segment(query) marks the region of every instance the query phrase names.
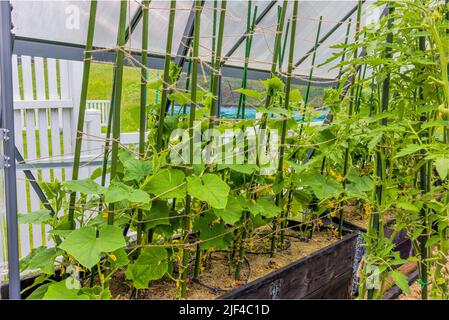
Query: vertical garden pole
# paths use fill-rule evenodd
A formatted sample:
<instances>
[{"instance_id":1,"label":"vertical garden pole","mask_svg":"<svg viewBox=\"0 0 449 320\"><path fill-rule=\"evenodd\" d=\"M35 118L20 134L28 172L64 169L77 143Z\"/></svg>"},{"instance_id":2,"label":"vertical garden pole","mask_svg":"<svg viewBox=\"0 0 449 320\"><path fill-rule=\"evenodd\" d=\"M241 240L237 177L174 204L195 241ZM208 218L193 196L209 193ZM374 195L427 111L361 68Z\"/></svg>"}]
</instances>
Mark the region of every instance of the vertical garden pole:
<instances>
[{"instance_id":1,"label":"vertical garden pole","mask_svg":"<svg viewBox=\"0 0 449 320\"><path fill-rule=\"evenodd\" d=\"M352 76L350 87L351 87L350 96L350 100L348 110L348 117L351 118L353 114L355 95L355 82L357 75L355 72ZM348 171L349 169L349 164L350 150L349 145L345 149L345 153L343 167L343 181L342 183L344 191L346 188ZM359 41L359 34L361 25L362 3L363 1L359 0L358 5L356 26L355 42ZM342 209L340 209L339 220L339 234L341 238L343 234L343 220L344 218ZM358 58L358 52L357 47L354 51L354 59Z\"/></svg>"},{"instance_id":2,"label":"vertical garden pole","mask_svg":"<svg viewBox=\"0 0 449 320\"><path fill-rule=\"evenodd\" d=\"M217 98L220 78L221 68L222 52L223 42L224 28L226 12L227 0L221 0L221 8L219 24L218 37L216 44L217 44L215 55L215 60L213 68L213 85L211 106L209 124L209 128L213 128L215 119L218 111L216 106L217 102Z\"/></svg>"},{"instance_id":3,"label":"vertical garden pole","mask_svg":"<svg viewBox=\"0 0 449 320\"><path fill-rule=\"evenodd\" d=\"M126 23L127 1L122 0L120 4L120 14L118 31L117 48L118 51L116 57L116 77L115 81L116 87L114 91L114 96L112 109L113 109L112 137L111 160L111 172L110 177L111 181L115 178L117 171L119 142L120 136L120 122L121 102L123 70L124 56L125 34ZM114 204L110 204L108 215L108 224L112 225L114 220Z\"/></svg>"},{"instance_id":4,"label":"vertical garden pole","mask_svg":"<svg viewBox=\"0 0 449 320\"><path fill-rule=\"evenodd\" d=\"M420 272L421 296L422 300L428 300L428 272L427 261L429 254L429 249L427 245L429 229L428 212L428 207L424 204L421 209L420 214L424 228L419 238L419 248L421 257L419 263ZM425 160L426 154L426 149L421 150L423 163L422 164L419 171L420 190L423 196L430 191L430 181L429 168L430 162ZM426 44L425 37L421 36L419 39L419 51L426 51ZM419 96L420 104L425 105L423 88L419 87ZM420 118L420 122L424 124L427 120L427 116L425 112L423 112ZM426 130L422 130L422 139L425 140L428 138L428 134Z\"/></svg>"},{"instance_id":5,"label":"vertical garden pole","mask_svg":"<svg viewBox=\"0 0 449 320\"><path fill-rule=\"evenodd\" d=\"M149 6L149 2L150 1L146 0L142 3L143 7L142 12L143 13L142 22L142 32L141 75L140 102L140 110L139 143L139 157L144 160L145 156L145 143L146 123L147 121L146 116L147 94L147 87L148 73L147 68L148 58L147 60L148 52L148 26ZM141 221L143 213L141 209L138 209L137 226L137 244L140 245L142 241L142 229L143 225Z\"/></svg>"},{"instance_id":6,"label":"vertical garden pole","mask_svg":"<svg viewBox=\"0 0 449 320\"><path fill-rule=\"evenodd\" d=\"M384 199L384 185L386 177L385 148L381 146L380 150L376 151L376 170L377 182L375 188L375 202L376 206L373 214L372 215L372 223L369 224L368 229L368 234L372 234L378 242L383 236L383 218L382 220L380 211L382 207ZM387 112L389 107L390 89L390 74L388 73L382 84L381 108L379 112ZM385 51L385 59L391 59L392 56L391 51L391 47L387 47ZM393 33L391 32L387 34L386 40L388 44L393 42ZM374 289L368 289L368 299L373 299L375 291ZM385 118L380 120L380 126L387 126L387 119ZM394 8L392 7L390 2L388 2L388 15L392 13ZM391 29L393 24L393 19L389 17L388 24L388 29Z\"/></svg>"},{"instance_id":7,"label":"vertical garden pole","mask_svg":"<svg viewBox=\"0 0 449 320\"><path fill-rule=\"evenodd\" d=\"M212 44L211 57L211 64L212 72L210 78L210 91L213 91L214 85L214 71L217 66L215 65L216 51L216 25L217 17L218 1L214 0L213 19L213 24L212 39L211 46Z\"/></svg>"},{"instance_id":8,"label":"vertical garden pole","mask_svg":"<svg viewBox=\"0 0 449 320\"><path fill-rule=\"evenodd\" d=\"M282 31L283 31L285 17L287 9L288 0L284 0L280 17L278 20L275 39L273 55L271 65L271 72L269 76L274 77L276 73L279 50L281 50ZM260 126L261 130L266 129L267 116L268 117L267 113L263 113L261 120L261 124ZM271 103L271 96L267 94L265 101L265 109L268 109Z\"/></svg>"},{"instance_id":9,"label":"vertical garden pole","mask_svg":"<svg viewBox=\"0 0 449 320\"><path fill-rule=\"evenodd\" d=\"M340 62L341 63L345 62L346 52L346 46L348 43L350 30L352 22L352 18L349 18L345 36L345 40L344 42L345 46L342 51L342 56ZM342 83L341 78L342 74L343 66L340 66L338 76L337 75L338 83L338 87L340 87ZM322 175L324 172L325 167L326 163L326 157L324 156L323 158L320 172L321 172ZM331 112L330 115L329 121L332 121L333 115Z\"/></svg>"},{"instance_id":10,"label":"vertical garden pole","mask_svg":"<svg viewBox=\"0 0 449 320\"><path fill-rule=\"evenodd\" d=\"M248 4L247 30L247 34L245 42L245 60L243 70L242 84L242 88L247 89L247 80L249 60L251 51L252 40L254 33L255 24L257 16L258 7L255 5L252 22L251 19L251 1L249 1ZM240 93L238 107L236 118L238 119L241 111L243 120L245 118L245 114L246 96Z\"/></svg>"},{"instance_id":11,"label":"vertical garden pole","mask_svg":"<svg viewBox=\"0 0 449 320\"><path fill-rule=\"evenodd\" d=\"M159 116L156 151L161 151L163 147L163 132L164 122L167 105L167 99L169 87L170 75L169 76L171 58L172 44L174 28L175 17L176 7L176 1L172 0L170 3L169 24L168 27L166 49L165 56L164 69L162 89L161 102Z\"/></svg>"},{"instance_id":12,"label":"vertical garden pole","mask_svg":"<svg viewBox=\"0 0 449 320\"><path fill-rule=\"evenodd\" d=\"M194 8L195 12L194 25L194 36L193 40L192 63L191 88L191 101L189 123L189 163L191 167L193 165L194 157L193 150L194 152L194 146L193 142L195 115L197 100L197 85L199 52L200 22L202 7L201 0L196 0ZM187 278L189 266L190 250L186 247L182 249L182 269L183 267L181 278L181 296L185 298L187 291ZM191 206L192 198L188 193L186 196L184 225L183 227L184 231L183 238L184 242L188 242L188 235L191 221L189 216L191 212ZM190 167L189 171L191 171Z\"/></svg>"},{"instance_id":13,"label":"vertical garden pole","mask_svg":"<svg viewBox=\"0 0 449 320\"><path fill-rule=\"evenodd\" d=\"M293 69L293 62L295 42L296 34L298 7L298 1L296 0L294 2L293 12L291 20L291 29L290 42L287 72L285 90L285 104L284 109L289 110L290 95L291 81ZM278 173L282 180L283 173L283 169L285 148L285 144L287 129L287 119L284 119L282 123L282 128L280 144L279 151L279 156ZM285 222L287 218L285 213L281 220L280 240L282 246L284 242L284 228L286 224ZM282 197L283 192L282 191L276 195L276 205L282 207L281 203ZM272 253L275 248L276 237L275 233L272 240Z\"/></svg>"},{"instance_id":14,"label":"vertical garden pole","mask_svg":"<svg viewBox=\"0 0 449 320\"><path fill-rule=\"evenodd\" d=\"M306 90L306 94L304 98L304 104L303 109L299 134L299 138L301 139L304 124L306 113L306 107L308 103L310 95L311 81L312 81L317 51L320 44L319 39L321 31L322 21L323 17L321 15L318 24L315 42L314 46L314 50L312 56L311 66L309 74L307 86Z\"/></svg>"},{"instance_id":15,"label":"vertical garden pole","mask_svg":"<svg viewBox=\"0 0 449 320\"><path fill-rule=\"evenodd\" d=\"M86 45L84 56L83 75L81 89L77 127L75 149L72 176L72 180L77 180L79 175L80 157L84 126L85 113L89 78L90 68L92 56L93 40L95 25L97 2L96 0L92 0L90 6L90 12ZM72 229L75 229L74 213L75 209L76 192L71 192L70 197L69 210L68 219Z\"/></svg>"}]
</instances>

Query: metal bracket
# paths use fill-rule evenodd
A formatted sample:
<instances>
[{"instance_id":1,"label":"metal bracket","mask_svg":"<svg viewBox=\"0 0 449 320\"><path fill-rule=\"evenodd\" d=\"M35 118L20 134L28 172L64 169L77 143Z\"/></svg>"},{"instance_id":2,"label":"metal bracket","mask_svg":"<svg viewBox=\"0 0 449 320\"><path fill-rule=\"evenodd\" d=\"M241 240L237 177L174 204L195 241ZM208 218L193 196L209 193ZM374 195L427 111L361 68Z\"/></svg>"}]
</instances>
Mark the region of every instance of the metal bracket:
<instances>
[{"instance_id":1,"label":"metal bracket","mask_svg":"<svg viewBox=\"0 0 449 320\"><path fill-rule=\"evenodd\" d=\"M4 128L0 128L0 140L7 141L9 140L9 130Z\"/></svg>"},{"instance_id":2,"label":"metal bracket","mask_svg":"<svg viewBox=\"0 0 449 320\"><path fill-rule=\"evenodd\" d=\"M10 166L10 162L9 164L10 157L4 155L0 155L0 169L1 169L9 168ZM9 130L4 128L0 128L0 140L4 142L8 141L9 139L9 134L8 136Z\"/></svg>"}]
</instances>

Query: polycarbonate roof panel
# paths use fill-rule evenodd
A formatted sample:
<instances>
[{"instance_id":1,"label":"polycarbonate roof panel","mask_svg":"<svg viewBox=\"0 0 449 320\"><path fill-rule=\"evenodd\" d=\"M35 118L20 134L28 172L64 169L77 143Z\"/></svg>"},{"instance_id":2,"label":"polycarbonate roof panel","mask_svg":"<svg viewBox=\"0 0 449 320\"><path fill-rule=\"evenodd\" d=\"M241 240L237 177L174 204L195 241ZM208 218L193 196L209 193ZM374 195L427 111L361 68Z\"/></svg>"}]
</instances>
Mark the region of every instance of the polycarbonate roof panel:
<instances>
[{"instance_id":1,"label":"polycarbonate roof panel","mask_svg":"<svg viewBox=\"0 0 449 320\"><path fill-rule=\"evenodd\" d=\"M89 1L26 1L12 0L14 9L12 13L15 35L22 37L80 45L85 45L89 15ZM323 17L320 38L330 30L357 5L357 0L337 1L299 1L299 18L296 36L295 63L314 46L319 18ZM250 68L270 70L279 7L282 6L283 1L278 1L256 27L251 49ZM110 48L115 46L116 41L119 13L119 1L100 0L98 4L94 42L94 46ZM149 47L150 53L165 54L170 2L159 0L150 2L149 25ZM223 47L223 54L227 53L246 32L248 2L243 0L229 0L227 6ZM214 1L209 0L204 3L201 24L200 58L207 63L211 61ZM172 54L177 54L193 2L192 0L178 0L173 37ZM346 24L342 24L334 34L322 43L317 53L316 64L322 63L331 56L336 49L329 48L334 44L344 42ZM245 42L244 40L225 64L239 67L243 66ZM140 21L126 46L137 50L141 48L142 23ZM330 70L327 66L314 69L314 76L334 78L339 70ZM141 0L129 0L128 5L128 15L127 22L129 23L141 4ZM309 57L295 70L295 74L308 75L311 64L311 57ZM252 1L253 8L258 5L258 17L272 1ZM293 2L289 1L285 24L286 25L292 14ZM287 64L289 41L287 41L282 70L286 70ZM218 30L219 10L222 2L218 0L217 25ZM351 30L351 39L354 35L354 21ZM372 15L369 10L364 15ZM365 3L365 9L370 7ZM355 20L355 12L352 18Z\"/></svg>"},{"instance_id":2,"label":"polycarbonate roof panel","mask_svg":"<svg viewBox=\"0 0 449 320\"><path fill-rule=\"evenodd\" d=\"M12 20L14 28L13 32L18 36L36 39L61 42L72 44L85 45L90 9L90 1L12 1L13 8L12 15ZM117 39L118 23L120 7L120 2L116 1L98 1L96 21L94 37L94 46L103 47L111 47L115 46ZM127 20L128 22L140 5L134 1L128 1Z\"/></svg>"},{"instance_id":3,"label":"polycarbonate roof panel","mask_svg":"<svg viewBox=\"0 0 449 320\"><path fill-rule=\"evenodd\" d=\"M348 26L350 24L350 28L348 38L348 42L350 43L354 41L356 26L357 12L355 12L350 16L351 22L348 20L339 27L338 31L333 33L328 39L321 43L316 53L315 65L313 72L314 76L336 78L339 72L339 68L334 67L340 63L341 59L336 59L324 65L320 66L322 64L336 53L337 53L343 49L337 48L331 48L336 44L344 43ZM383 8L375 6L373 6L373 1L367 1L362 8L361 27L373 22L378 21L381 15ZM305 60L295 69L295 74L308 75L312 66L312 58L313 54L309 54Z\"/></svg>"},{"instance_id":4,"label":"polycarbonate roof panel","mask_svg":"<svg viewBox=\"0 0 449 320\"><path fill-rule=\"evenodd\" d=\"M149 20L148 43L149 52L157 54L161 54L165 53L166 49L168 26L170 9L170 1L158 1L151 1L149 9ZM175 20L171 54L175 55L182 39L183 33L192 7L193 1L191 0L185 0L176 2ZM127 45L132 48L137 49L141 49L142 37L142 22L140 20ZM135 1L135 3L141 3L139 2Z\"/></svg>"}]
</instances>

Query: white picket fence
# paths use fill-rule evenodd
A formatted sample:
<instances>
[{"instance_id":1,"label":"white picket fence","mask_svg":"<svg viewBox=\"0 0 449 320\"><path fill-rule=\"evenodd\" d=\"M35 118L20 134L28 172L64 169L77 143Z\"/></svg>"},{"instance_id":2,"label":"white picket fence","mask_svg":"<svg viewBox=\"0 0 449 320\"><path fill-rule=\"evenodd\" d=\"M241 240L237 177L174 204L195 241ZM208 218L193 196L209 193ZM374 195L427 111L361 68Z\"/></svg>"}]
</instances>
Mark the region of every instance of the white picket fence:
<instances>
[{"instance_id":1,"label":"white picket fence","mask_svg":"<svg viewBox=\"0 0 449 320\"><path fill-rule=\"evenodd\" d=\"M63 181L71 179L72 172L70 165L62 167L51 165L72 161L76 134L76 126L79 107L82 73L82 62L78 62L46 58L14 55L12 59L14 100L15 143L26 164L35 164L38 169L29 170L39 182L47 182L56 180ZM109 113L109 101L94 100L87 103L82 153L82 160L101 160L102 148L105 135L101 133L101 127L106 124ZM44 245L50 245L45 227L37 225L19 225L19 243L20 257L24 257L34 248ZM17 179L18 213L30 213L43 207L27 179L22 169L17 169ZM7 261L6 245L5 220L4 212L0 214L0 281L5 273ZM138 142L138 133L123 133L121 137L121 144L133 144ZM90 166L80 168L79 179L87 178L96 167ZM41 165L46 162L46 166Z\"/></svg>"},{"instance_id":2,"label":"white picket fence","mask_svg":"<svg viewBox=\"0 0 449 320\"><path fill-rule=\"evenodd\" d=\"M110 106L110 101L108 100L88 100L87 103L87 109L92 109L100 111L101 119L101 125L102 127L106 127L108 122Z\"/></svg>"}]
</instances>

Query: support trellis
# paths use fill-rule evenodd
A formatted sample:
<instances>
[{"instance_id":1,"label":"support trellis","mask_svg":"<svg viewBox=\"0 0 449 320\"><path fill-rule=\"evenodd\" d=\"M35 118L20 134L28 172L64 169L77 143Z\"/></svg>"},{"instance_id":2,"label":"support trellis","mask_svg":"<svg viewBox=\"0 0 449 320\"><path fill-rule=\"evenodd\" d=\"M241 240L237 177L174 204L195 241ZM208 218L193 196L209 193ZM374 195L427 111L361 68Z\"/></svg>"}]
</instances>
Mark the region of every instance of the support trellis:
<instances>
[{"instance_id":1,"label":"support trellis","mask_svg":"<svg viewBox=\"0 0 449 320\"><path fill-rule=\"evenodd\" d=\"M9 58L13 52L24 54L36 51L45 56L54 57L67 56L79 61L85 48L79 46L47 41L36 41L32 39L18 38L14 41L18 46L2 46L1 56L0 56L2 80L2 127L14 133L14 121L10 121L12 106L12 99L8 85L10 71L8 71ZM10 280L10 298L16 299L20 298L20 290L18 264L17 242L17 217L15 183L15 164L12 160L5 169L5 176L7 185L6 192L6 197L8 224L8 253ZM194 8L192 8L185 30L183 38L186 43L181 42L178 51L176 62L179 66L184 67L186 58L193 32ZM215 78L220 80L216 89L219 93L221 89L221 80L223 76L239 74L243 69L226 65L226 59L235 52L247 36L243 35L223 58L221 64L221 74ZM11 32L9 2L1 2L1 13L2 21L0 33L2 43L13 44L10 40ZM140 7L133 17L125 33L122 45L126 44L128 37L132 34L143 15L143 11ZM115 59L116 53L108 52L94 53L98 48L92 48L94 58L101 61L111 61ZM14 139L12 134L5 142L5 153L11 160L15 158ZM248 69L248 79L266 79L270 73L265 71ZM148 61L145 65L153 67L161 67L162 57L149 54ZM317 47L335 32L353 12L351 12L341 22L320 40L312 51L316 51ZM257 18L254 25L258 24L274 6L277 1L272 1ZM313 81L321 81L310 76L309 81L299 81L291 78L292 83L304 84ZM117 132L114 133L114 141L118 139ZM219 111L219 101L217 101L217 115ZM118 122L117 115L111 119ZM302 61L295 64L296 68ZM39 193L40 189L35 189ZM136 57L140 56L137 52ZM114 127L117 128L117 122ZM304 58L308 57L307 53Z\"/></svg>"}]
</instances>

